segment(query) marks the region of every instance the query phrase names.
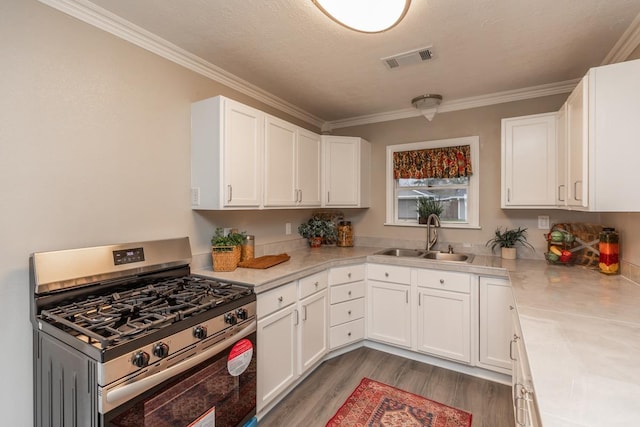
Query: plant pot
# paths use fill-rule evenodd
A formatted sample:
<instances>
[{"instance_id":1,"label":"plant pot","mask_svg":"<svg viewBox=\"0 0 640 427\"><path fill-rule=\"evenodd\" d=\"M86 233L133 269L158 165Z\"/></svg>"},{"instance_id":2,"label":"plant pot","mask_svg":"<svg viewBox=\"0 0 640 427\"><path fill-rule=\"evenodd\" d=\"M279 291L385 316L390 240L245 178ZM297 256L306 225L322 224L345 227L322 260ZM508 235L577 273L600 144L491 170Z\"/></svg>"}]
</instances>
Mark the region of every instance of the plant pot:
<instances>
[{"instance_id":1,"label":"plant pot","mask_svg":"<svg viewBox=\"0 0 640 427\"><path fill-rule=\"evenodd\" d=\"M309 239L308 237L309 246L312 248L317 248L321 246L322 244L322 237L310 237Z\"/></svg>"},{"instance_id":2,"label":"plant pot","mask_svg":"<svg viewBox=\"0 0 640 427\"><path fill-rule=\"evenodd\" d=\"M506 247L502 247L501 250L501 257L504 259L508 259L512 260L516 259L516 248L514 247L509 247L511 248Z\"/></svg>"}]
</instances>

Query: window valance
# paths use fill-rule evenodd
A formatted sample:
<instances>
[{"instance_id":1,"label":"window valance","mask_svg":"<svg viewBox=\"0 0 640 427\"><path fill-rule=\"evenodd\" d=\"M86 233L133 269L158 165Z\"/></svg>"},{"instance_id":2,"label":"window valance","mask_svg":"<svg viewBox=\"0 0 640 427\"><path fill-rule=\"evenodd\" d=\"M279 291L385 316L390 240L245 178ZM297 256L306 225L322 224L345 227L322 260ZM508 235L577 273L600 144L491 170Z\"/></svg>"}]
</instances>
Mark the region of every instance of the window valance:
<instances>
[{"instance_id":1,"label":"window valance","mask_svg":"<svg viewBox=\"0 0 640 427\"><path fill-rule=\"evenodd\" d=\"M429 149L397 152L393 152L393 171L394 179L398 179L451 178L455 178L468 176L472 174L472 170L470 152L470 145L464 145Z\"/></svg>"}]
</instances>

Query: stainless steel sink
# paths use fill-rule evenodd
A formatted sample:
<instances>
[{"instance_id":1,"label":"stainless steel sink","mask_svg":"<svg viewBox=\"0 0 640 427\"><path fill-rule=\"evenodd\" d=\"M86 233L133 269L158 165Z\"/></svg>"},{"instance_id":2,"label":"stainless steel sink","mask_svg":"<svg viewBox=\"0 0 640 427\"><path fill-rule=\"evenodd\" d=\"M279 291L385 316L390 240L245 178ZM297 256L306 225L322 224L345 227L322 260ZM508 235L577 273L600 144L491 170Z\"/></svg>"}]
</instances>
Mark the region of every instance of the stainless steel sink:
<instances>
[{"instance_id":1,"label":"stainless steel sink","mask_svg":"<svg viewBox=\"0 0 640 427\"><path fill-rule=\"evenodd\" d=\"M376 253L376 255L382 255L400 257L411 257L416 258L423 257L426 252L421 250L410 249L394 248L390 248Z\"/></svg>"},{"instance_id":2,"label":"stainless steel sink","mask_svg":"<svg viewBox=\"0 0 640 427\"><path fill-rule=\"evenodd\" d=\"M456 253L438 252L430 252L426 254L425 253L424 258L433 260L455 262L471 262L473 259L473 255L467 254Z\"/></svg>"}]
</instances>

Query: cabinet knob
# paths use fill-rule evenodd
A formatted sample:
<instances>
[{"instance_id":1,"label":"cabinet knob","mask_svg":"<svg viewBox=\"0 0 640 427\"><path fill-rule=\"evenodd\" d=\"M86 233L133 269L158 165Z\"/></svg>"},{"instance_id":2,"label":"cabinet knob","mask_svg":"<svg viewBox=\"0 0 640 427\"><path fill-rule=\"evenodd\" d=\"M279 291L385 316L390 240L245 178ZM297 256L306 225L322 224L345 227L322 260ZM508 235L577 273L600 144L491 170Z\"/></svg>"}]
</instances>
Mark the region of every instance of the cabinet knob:
<instances>
[{"instance_id":1,"label":"cabinet knob","mask_svg":"<svg viewBox=\"0 0 640 427\"><path fill-rule=\"evenodd\" d=\"M350 316L352 312L350 309L348 312L349 317Z\"/></svg>"},{"instance_id":2,"label":"cabinet knob","mask_svg":"<svg viewBox=\"0 0 640 427\"><path fill-rule=\"evenodd\" d=\"M319 285L320 284L316 281L314 284L315 287L317 288Z\"/></svg>"},{"instance_id":3,"label":"cabinet knob","mask_svg":"<svg viewBox=\"0 0 640 427\"><path fill-rule=\"evenodd\" d=\"M350 271L347 275L348 278L351 278L351 274Z\"/></svg>"},{"instance_id":4,"label":"cabinet knob","mask_svg":"<svg viewBox=\"0 0 640 427\"><path fill-rule=\"evenodd\" d=\"M510 305L509 308L509 310L514 310L514 306Z\"/></svg>"},{"instance_id":5,"label":"cabinet knob","mask_svg":"<svg viewBox=\"0 0 640 427\"><path fill-rule=\"evenodd\" d=\"M351 296L352 295L352 291L348 291L348 296Z\"/></svg>"},{"instance_id":6,"label":"cabinet knob","mask_svg":"<svg viewBox=\"0 0 640 427\"><path fill-rule=\"evenodd\" d=\"M440 284L444 284L445 280L444 282L444 279L441 279L439 280Z\"/></svg>"},{"instance_id":7,"label":"cabinet knob","mask_svg":"<svg viewBox=\"0 0 640 427\"><path fill-rule=\"evenodd\" d=\"M279 302L282 302L283 301L283 297L281 295L278 299Z\"/></svg>"},{"instance_id":8,"label":"cabinet knob","mask_svg":"<svg viewBox=\"0 0 640 427\"><path fill-rule=\"evenodd\" d=\"M385 277L389 277L389 273L387 272L385 272Z\"/></svg>"},{"instance_id":9,"label":"cabinet knob","mask_svg":"<svg viewBox=\"0 0 640 427\"><path fill-rule=\"evenodd\" d=\"M347 335L350 337L351 337L352 333L351 335L351 331L350 333L349 331Z\"/></svg>"}]
</instances>

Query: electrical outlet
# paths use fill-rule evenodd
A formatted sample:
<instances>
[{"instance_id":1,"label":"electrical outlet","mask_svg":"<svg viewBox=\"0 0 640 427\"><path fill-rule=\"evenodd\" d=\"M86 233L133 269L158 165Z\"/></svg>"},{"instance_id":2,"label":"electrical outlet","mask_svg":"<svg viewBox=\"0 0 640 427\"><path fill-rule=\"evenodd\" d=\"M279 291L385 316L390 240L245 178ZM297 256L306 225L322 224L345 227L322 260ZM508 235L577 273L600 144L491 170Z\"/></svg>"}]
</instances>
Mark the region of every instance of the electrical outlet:
<instances>
[{"instance_id":1,"label":"electrical outlet","mask_svg":"<svg viewBox=\"0 0 640 427\"><path fill-rule=\"evenodd\" d=\"M291 230L291 223L285 223L285 233L286 235L290 235L292 231Z\"/></svg>"},{"instance_id":2,"label":"electrical outlet","mask_svg":"<svg viewBox=\"0 0 640 427\"><path fill-rule=\"evenodd\" d=\"M538 229L543 229L548 230L550 227L550 221L549 216L545 215L539 215L538 218Z\"/></svg>"},{"instance_id":3,"label":"electrical outlet","mask_svg":"<svg viewBox=\"0 0 640 427\"><path fill-rule=\"evenodd\" d=\"M194 206L199 206L200 204L200 188L198 187L192 187L191 190L191 205Z\"/></svg>"}]
</instances>

